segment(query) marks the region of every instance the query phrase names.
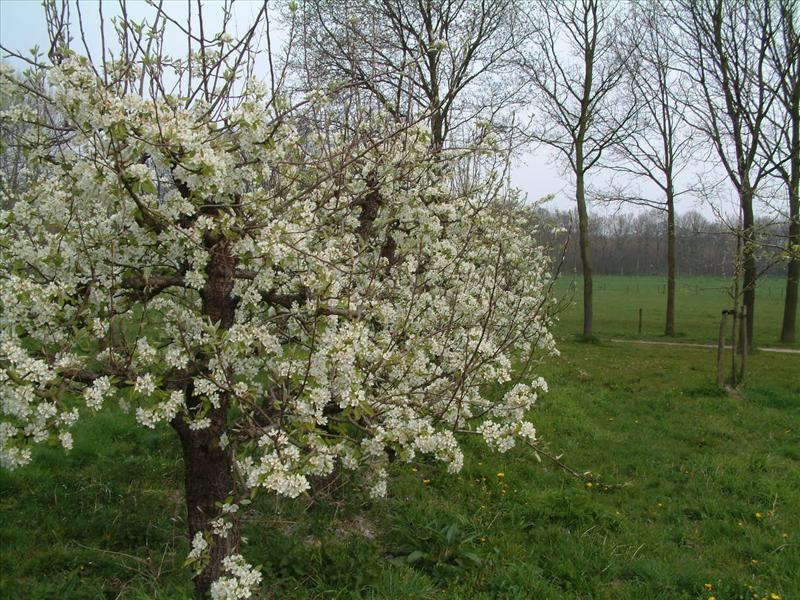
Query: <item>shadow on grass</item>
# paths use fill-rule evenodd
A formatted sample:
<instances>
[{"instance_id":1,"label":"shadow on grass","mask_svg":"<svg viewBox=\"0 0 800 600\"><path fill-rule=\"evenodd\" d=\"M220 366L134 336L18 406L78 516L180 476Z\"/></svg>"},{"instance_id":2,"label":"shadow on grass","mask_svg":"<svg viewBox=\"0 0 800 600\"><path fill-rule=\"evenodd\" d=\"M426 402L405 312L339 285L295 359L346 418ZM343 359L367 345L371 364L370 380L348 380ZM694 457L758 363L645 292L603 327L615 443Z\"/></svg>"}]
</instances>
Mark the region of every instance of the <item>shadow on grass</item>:
<instances>
[{"instance_id":1,"label":"shadow on grass","mask_svg":"<svg viewBox=\"0 0 800 600\"><path fill-rule=\"evenodd\" d=\"M600 345L605 345L602 339L594 335L588 336L581 334L576 334L570 339L577 343L589 344Z\"/></svg>"}]
</instances>

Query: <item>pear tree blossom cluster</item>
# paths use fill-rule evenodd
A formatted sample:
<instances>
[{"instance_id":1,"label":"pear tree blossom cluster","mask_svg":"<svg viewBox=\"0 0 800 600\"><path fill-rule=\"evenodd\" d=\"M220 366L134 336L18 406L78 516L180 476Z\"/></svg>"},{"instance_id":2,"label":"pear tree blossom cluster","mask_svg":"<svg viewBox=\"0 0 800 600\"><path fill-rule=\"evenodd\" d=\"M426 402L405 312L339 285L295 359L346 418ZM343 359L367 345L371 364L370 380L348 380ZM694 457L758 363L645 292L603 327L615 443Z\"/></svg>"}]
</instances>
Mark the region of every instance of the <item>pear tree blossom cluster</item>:
<instances>
[{"instance_id":1,"label":"pear tree blossom cluster","mask_svg":"<svg viewBox=\"0 0 800 600\"><path fill-rule=\"evenodd\" d=\"M197 436L213 434L213 443L232 455L238 498L258 488L293 498L308 491L311 478L342 469L358 472L372 495L385 495L389 462L408 463L420 455L431 456L457 473L465 460L458 437L471 432L482 435L489 448L502 452L536 435L528 413L547 383L528 374L538 357L556 352L547 311L550 266L527 226L507 206L502 178L489 167L477 178L458 177L460 160L480 154L489 165L498 152L478 141L473 147L431 153L429 136L421 126L395 128L387 117L374 116L360 136L317 128L331 108L321 92L293 111L278 112L265 85L249 80L236 104L219 111L211 98L188 103L166 96L156 100L108 85L83 57L70 53L46 70L46 98L52 126L28 129L28 168L37 170L35 183L20 190L7 190L0 216L0 465L15 469L31 461L31 446L53 439L69 450L74 423L117 404L130 411L132 421L151 429L167 423ZM214 598L247 598L261 578L237 552L230 552L211 591ZM202 562L215 542L228 535L236 510L221 510L205 531L194 534L190 558ZM0 87L25 86L24 78L3 66ZM19 118L21 107L0 111L0 121Z\"/></svg>"}]
</instances>

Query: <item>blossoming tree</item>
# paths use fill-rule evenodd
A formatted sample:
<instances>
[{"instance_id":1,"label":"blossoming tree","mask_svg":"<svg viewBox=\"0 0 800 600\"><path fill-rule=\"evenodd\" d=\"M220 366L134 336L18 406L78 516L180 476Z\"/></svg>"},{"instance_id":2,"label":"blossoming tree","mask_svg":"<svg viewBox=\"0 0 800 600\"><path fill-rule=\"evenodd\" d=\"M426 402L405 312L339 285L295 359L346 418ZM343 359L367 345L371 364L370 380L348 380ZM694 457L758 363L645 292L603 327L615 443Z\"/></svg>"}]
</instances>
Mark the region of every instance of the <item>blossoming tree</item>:
<instances>
[{"instance_id":1,"label":"blossoming tree","mask_svg":"<svg viewBox=\"0 0 800 600\"><path fill-rule=\"evenodd\" d=\"M1 67L2 87L11 98L1 116L3 124L26 122L15 141L37 179L11 190L4 182L0 233L0 459L4 468L19 468L31 460L31 445L55 438L69 451L72 425L119 402L143 428L168 423L180 439L183 452L190 551L198 594L221 598L248 598L262 576L240 555L240 503L258 488L293 498L308 491L310 477L328 475L335 468L358 470L372 495L385 495L389 459L402 463L428 453L457 473L463 462L458 436L481 434L490 448L503 451L536 436L525 416L545 383L526 374L536 355L555 351L547 326L548 267L542 252L509 212L497 207L502 187L490 168L467 180L456 167L465 154L494 157L483 141L464 151L434 154L422 127L373 118L355 135L309 127L325 121L325 94L319 94L290 109L284 97L242 74L255 27L236 40L227 34L195 38L196 48L180 62L161 51L166 14L158 12L153 25L124 22L117 27L122 51L98 65L55 39L48 62L34 56L25 74ZM501 395L484 393L495 384L506 384ZM22 95L36 95L38 102L12 102Z\"/></svg>"}]
</instances>

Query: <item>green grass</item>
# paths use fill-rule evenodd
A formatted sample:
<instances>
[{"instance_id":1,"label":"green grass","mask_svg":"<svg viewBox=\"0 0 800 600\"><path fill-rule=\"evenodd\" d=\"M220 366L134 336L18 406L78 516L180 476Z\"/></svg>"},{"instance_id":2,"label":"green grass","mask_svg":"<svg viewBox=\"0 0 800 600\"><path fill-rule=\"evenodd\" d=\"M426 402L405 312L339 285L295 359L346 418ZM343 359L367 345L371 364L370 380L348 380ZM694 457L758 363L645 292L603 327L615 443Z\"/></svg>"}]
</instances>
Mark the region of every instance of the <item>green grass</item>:
<instances>
[{"instance_id":1,"label":"green grass","mask_svg":"<svg viewBox=\"0 0 800 600\"><path fill-rule=\"evenodd\" d=\"M594 276L594 333L601 338L638 338L638 310L642 309L643 318L642 339L656 339L663 337L666 311L665 277L652 277ZM678 279L676 286L676 341L716 343L718 336L721 310L733 307L729 293L731 281L720 277L687 277ZM764 346L778 345L784 305L785 279L778 277L765 277L759 280L756 294L755 329L755 343ZM558 296L573 299L561 316L555 332L563 337L582 332L582 279L564 276L558 281L555 290Z\"/></svg>"},{"instance_id":2,"label":"green grass","mask_svg":"<svg viewBox=\"0 0 800 600\"><path fill-rule=\"evenodd\" d=\"M623 599L753 599L778 594L785 600L800 598L800 356L755 353L741 400L727 395L713 385L714 352L708 349L561 341L562 357L540 367L551 388L532 415L543 441L568 464L595 477L592 487L520 448L503 455L485 452L480 440L467 440L465 470L455 477L429 461L393 468L389 498L377 502L347 487L309 503L258 496L248 513L246 557L264 567L262 598ZM167 427L152 432L132 425L129 417L110 411L77 427L75 448L67 454L56 448L40 448L32 465L12 473L0 472L0 598L43 599L144 598L191 598L190 573L181 567L187 550L179 444ZM621 325L605 323L598 314L598 328L605 336Z\"/></svg>"}]
</instances>

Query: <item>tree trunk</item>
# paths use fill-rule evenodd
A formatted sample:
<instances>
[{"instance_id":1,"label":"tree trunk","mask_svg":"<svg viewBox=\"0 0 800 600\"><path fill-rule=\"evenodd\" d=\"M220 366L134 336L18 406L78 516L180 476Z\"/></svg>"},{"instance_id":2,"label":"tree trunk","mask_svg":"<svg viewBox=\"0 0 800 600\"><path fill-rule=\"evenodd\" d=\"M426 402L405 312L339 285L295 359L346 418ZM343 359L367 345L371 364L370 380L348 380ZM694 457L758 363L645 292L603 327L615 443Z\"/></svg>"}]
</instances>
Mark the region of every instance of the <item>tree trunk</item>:
<instances>
[{"instance_id":1,"label":"tree trunk","mask_svg":"<svg viewBox=\"0 0 800 600\"><path fill-rule=\"evenodd\" d=\"M181 414L170 422L179 435L183 450L188 530L190 543L198 532L206 534L209 544L210 560L194 580L195 590L199 597L206 597L211 585L221 575L222 561L228 554L237 553L241 541L238 514L225 515L225 520L233 525L226 535L213 535L211 522L222 514L220 506L227 497L237 495L232 450L221 446L221 436L226 433L226 422L228 399L221 393L216 406L210 405L209 401L195 395L192 383L187 384L186 394L188 413L196 419L200 410L207 410L205 416L211 421L208 428L192 430ZM200 291L203 315L222 330L228 330L234 322L237 300L231 296L235 280L236 258L231 254L229 241L207 233L204 244L210 254L206 267L207 282ZM210 214L216 214L213 206L206 209ZM199 355L196 360L205 360Z\"/></svg>"},{"instance_id":2,"label":"tree trunk","mask_svg":"<svg viewBox=\"0 0 800 600\"><path fill-rule=\"evenodd\" d=\"M789 186L789 202L790 214L789 233L787 243L790 249L790 259L787 269L787 284L785 297L784 310L780 341L785 342L794 342L796 338L796 328L798 293L798 283L800 279L800 258L798 254L800 250L800 158L795 154L792 159ZM800 118L795 117L792 133L792 147L800 150Z\"/></svg>"},{"instance_id":3,"label":"tree trunk","mask_svg":"<svg viewBox=\"0 0 800 600\"><path fill-rule=\"evenodd\" d=\"M737 239L734 278L733 295L733 302L731 338L731 385L736 386L736 356L739 345L739 337L737 333L737 324L739 320L740 310L740 281L743 262L742 254L743 246L743 241L742 220L740 219L736 232Z\"/></svg>"},{"instance_id":4,"label":"tree trunk","mask_svg":"<svg viewBox=\"0 0 800 600\"><path fill-rule=\"evenodd\" d=\"M583 281L583 338L589 340L593 334L593 312L592 308L593 294L593 288L592 271L590 263L589 233L588 226L588 216L585 198L585 187L582 160L578 160L576 171L576 195L579 223L579 236Z\"/></svg>"},{"instance_id":5,"label":"tree trunk","mask_svg":"<svg viewBox=\"0 0 800 600\"><path fill-rule=\"evenodd\" d=\"M668 189L667 198L667 298L665 333L666 336L674 336L675 306L676 257L675 222L674 200L672 191Z\"/></svg>"},{"instance_id":6,"label":"tree trunk","mask_svg":"<svg viewBox=\"0 0 800 600\"><path fill-rule=\"evenodd\" d=\"M724 352L724 340L727 311L723 310L721 314L721 318L718 338L717 353L717 362L716 371L717 387L722 388L724 384L723 364Z\"/></svg>"},{"instance_id":7,"label":"tree trunk","mask_svg":"<svg viewBox=\"0 0 800 600\"><path fill-rule=\"evenodd\" d=\"M790 260L787 269L787 281L781 334L780 341L785 342L794 342L796 338L796 327L798 296L798 282L800 282L800 259L796 256L800 245L800 215L798 215L798 200L796 196L793 203L794 212L789 229L789 242L794 248L793 256Z\"/></svg>"},{"instance_id":8,"label":"tree trunk","mask_svg":"<svg viewBox=\"0 0 800 600\"><path fill-rule=\"evenodd\" d=\"M219 578L223 559L229 554L237 553L240 543L240 530L238 516L234 514L226 515L226 521L231 522L233 526L224 537L211 535L211 521L220 516L221 510L219 506L228 496L235 495L234 464L230 448L224 449L220 448L220 437L225 431L225 418L223 409L215 409L208 415L212 422L211 426L202 430L191 430L180 416L171 423L179 435L183 451L188 530L190 543L198 532L205 534L210 538L210 559L207 565L194 579L195 591L199 597L205 597L213 581Z\"/></svg>"},{"instance_id":9,"label":"tree trunk","mask_svg":"<svg viewBox=\"0 0 800 600\"><path fill-rule=\"evenodd\" d=\"M753 193L748 184L745 184L741 196L741 205L743 217L743 247L742 251L743 261L743 305L746 310L746 321L744 325L747 329L746 336L748 350L752 350L753 342L754 307L756 290L757 268L755 253L755 234L753 208Z\"/></svg>"},{"instance_id":10,"label":"tree trunk","mask_svg":"<svg viewBox=\"0 0 800 600\"><path fill-rule=\"evenodd\" d=\"M432 111L432 113L430 118L431 124L432 146L435 152L439 152L443 149L444 143L444 120L441 107L435 106Z\"/></svg>"}]
</instances>

